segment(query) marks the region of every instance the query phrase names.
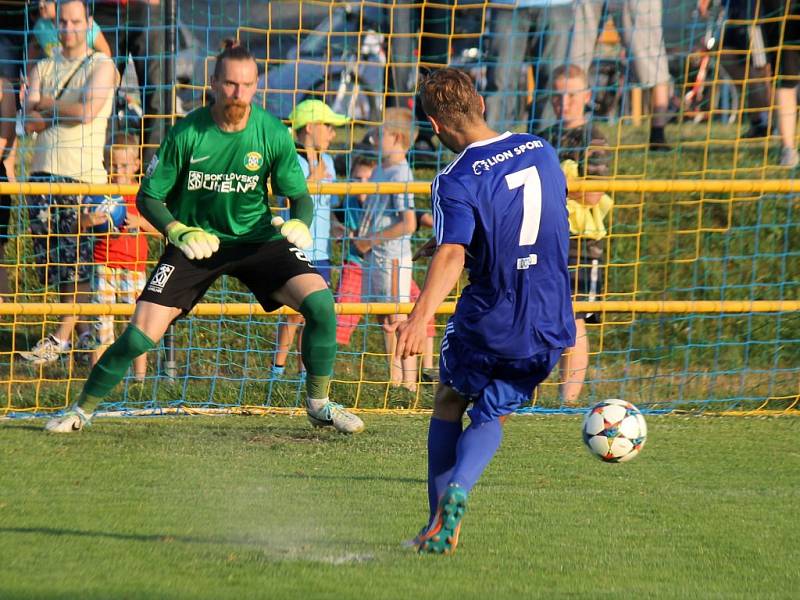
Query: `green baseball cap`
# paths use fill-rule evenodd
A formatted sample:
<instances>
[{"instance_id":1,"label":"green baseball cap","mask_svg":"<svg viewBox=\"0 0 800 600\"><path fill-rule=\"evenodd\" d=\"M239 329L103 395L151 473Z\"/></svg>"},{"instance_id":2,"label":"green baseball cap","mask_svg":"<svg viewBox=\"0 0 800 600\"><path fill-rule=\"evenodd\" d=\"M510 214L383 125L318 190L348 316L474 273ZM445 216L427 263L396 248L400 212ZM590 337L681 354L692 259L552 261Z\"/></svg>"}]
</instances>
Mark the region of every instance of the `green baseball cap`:
<instances>
[{"instance_id":1,"label":"green baseball cap","mask_svg":"<svg viewBox=\"0 0 800 600\"><path fill-rule=\"evenodd\" d=\"M299 129L310 123L323 123L335 126L341 126L351 121L351 119L345 115L335 113L327 104L320 100L312 99L306 99L295 106L289 117L291 124L291 128L295 130Z\"/></svg>"}]
</instances>

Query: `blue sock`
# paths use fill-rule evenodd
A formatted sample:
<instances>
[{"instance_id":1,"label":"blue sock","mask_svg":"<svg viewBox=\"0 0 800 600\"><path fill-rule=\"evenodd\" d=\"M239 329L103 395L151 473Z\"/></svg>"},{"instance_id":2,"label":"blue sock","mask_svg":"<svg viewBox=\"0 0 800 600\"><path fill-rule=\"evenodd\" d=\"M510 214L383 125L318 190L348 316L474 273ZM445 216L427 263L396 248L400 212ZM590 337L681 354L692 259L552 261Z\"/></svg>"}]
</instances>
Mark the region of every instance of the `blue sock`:
<instances>
[{"instance_id":1,"label":"blue sock","mask_svg":"<svg viewBox=\"0 0 800 600\"><path fill-rule=\"evenodd\" d=\"M449 482L453 467L456 462L456 449L462 430L462 421L455 422L445 421L432 416L430 423L428 435L428 491L430 514L431 521L437 509L439 497Z\"/></svg>"},{"instance_id":2,"label":"blue sock","mask_svg":"<svg viewBox=\"0 0 800 600\"><path fill-rule=\"evenodd\" d=\"M477 424L472 422L459 438L457 446L457 459L449 483L454 483L460 485L468 492L472 489L495 454L500 445L503 435L502 426L498 418L490 421Z\"/></svg>"}]
</instances>

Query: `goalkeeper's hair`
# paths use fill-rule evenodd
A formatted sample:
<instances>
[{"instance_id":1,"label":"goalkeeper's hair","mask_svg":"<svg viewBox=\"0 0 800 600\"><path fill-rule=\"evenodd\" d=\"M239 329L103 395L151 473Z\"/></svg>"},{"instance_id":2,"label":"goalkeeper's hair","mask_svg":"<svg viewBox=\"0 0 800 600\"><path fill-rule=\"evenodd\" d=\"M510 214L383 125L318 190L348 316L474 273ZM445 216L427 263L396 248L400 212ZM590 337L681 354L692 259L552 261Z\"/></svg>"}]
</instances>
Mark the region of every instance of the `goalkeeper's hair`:
<instances>
[{"instance_id":1,"label":"goalkeeper's hair","mask_svg":"<svg viewBox=\"0 0 800 600\"><path fill-rule=\"evenodd\" d=\"M214 73L214 78L217 79L222 76L222 65L224 60L250 60L255 62L255 58L250 51L236 40L228 38L223 41L222 48L216 58Z\"/></svg>"},{"instance_id":2,"label":"goalkeeper's hair","mask_svg":"<svg viewBox=\"0 0 800 600\"><path fill-rule=\"evenodd\" d=\"M436 119L441 119L455 124L472 123L482 120L480 97L471 78L465 72L449 67L435 70L420 83L419 95L423 110L427 115Z\"/></svg>"}]
</instances>

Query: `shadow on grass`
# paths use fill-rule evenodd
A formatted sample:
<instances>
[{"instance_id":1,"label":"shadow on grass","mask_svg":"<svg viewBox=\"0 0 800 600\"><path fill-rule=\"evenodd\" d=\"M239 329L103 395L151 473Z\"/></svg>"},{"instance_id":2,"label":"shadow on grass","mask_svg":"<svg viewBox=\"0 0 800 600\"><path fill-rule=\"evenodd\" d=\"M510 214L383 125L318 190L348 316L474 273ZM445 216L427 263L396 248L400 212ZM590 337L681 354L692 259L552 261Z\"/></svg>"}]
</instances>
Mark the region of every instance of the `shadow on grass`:
<instances>
[{"instance_id":1,"label":"shadow on grass","mask_svg":"<svg viewBox=\"0 0 800 600\"><path fill-rule=\"evenodd\" d=\"M40 420L41 425L29 424L24 424L16 423L12 421L7 421L1 426L4 428L9 429L30 431L34 431L41 434L44 430L44 420Z\"/></svg>"},{"instance_id":2,"label":"shadow on grass","mask_svg":"<svg viewBox=\"0 0 800 600\"><path fill-rule=\"evenodd\" d=\"M422 484L427 484L427 479L411 477L391 477L381 476L344 474L340 475L333 475L311 474L300 472L294 473L276 473L268 475L270 478L285 479L308 479L332 481L340 480L349 482L354 481L366 481L403 483Z\"/></svg>"},{"instance_id":3,"label":"shadow on grass","mask_svg":"<svg viewBox=\"0 0 800 600\"><path fill-rule=\"evenodd\" d=\"M55 537L71 537L116 540L126 542L161 543L167 544L174 543L219 545L217 544L249 546L265 551L290 550L290 546L275 546L272 540L268 540L245 536L210 537L161 534L141 534L73 529L52 527L0 527L0 535L12 534L31 535L39 535ZM352 540L348 541L319 539L314 541L314 545L323 548L336 548L364 544L361 540Z\"/></svg>"},{"instance_id":4,"label":"shadow on grass","mask_svg":"<svg viewBox=\"0 0 800 600\"><path fill-rule=\"evenodd\" d=\"M162 542L166 543L175 542L207 544L222 543L258 543L254 540L234 539L216 539L191 536L174 536L163 534L130 534L100 531L88 531L72 529L48 527L0 527L0 534L34 534L61 537L60 536L97 538L104 538L125 541L156 542Z\"/></svg>"}]
</instances>

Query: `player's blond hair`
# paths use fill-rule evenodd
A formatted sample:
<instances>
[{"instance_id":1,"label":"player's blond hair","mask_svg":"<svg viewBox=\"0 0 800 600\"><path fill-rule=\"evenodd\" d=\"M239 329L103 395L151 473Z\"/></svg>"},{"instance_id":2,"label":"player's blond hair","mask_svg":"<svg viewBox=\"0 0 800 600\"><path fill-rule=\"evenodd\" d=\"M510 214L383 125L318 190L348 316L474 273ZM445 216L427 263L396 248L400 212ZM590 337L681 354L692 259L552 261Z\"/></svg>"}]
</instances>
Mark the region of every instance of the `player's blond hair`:
<instances>
[{"instance_id":1,"label":"player's blond hair","mask_svg":"<svg viewBox=\"0 0 800 600\"><path fill-rule=\"evenodd\" d=\"M414 121L414 114L410 109L401 107L388 107L385 112L384 122L382 126L384 133L395 133L399 135L406 150L408 150L416 139L417 133L417 128Z\"/></svg>"}]
</instances>

